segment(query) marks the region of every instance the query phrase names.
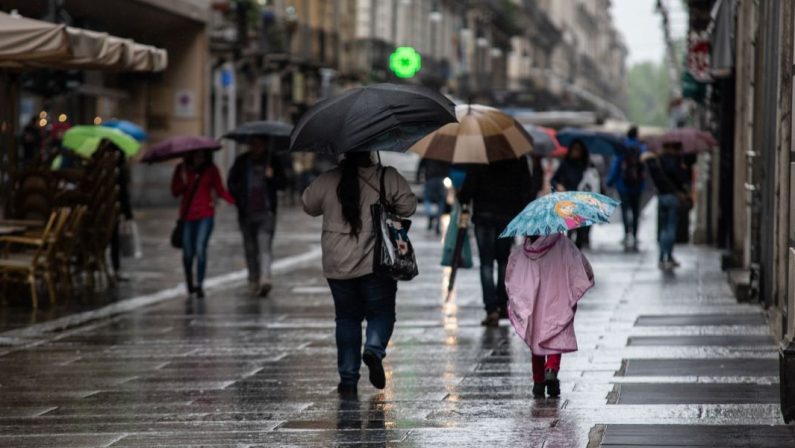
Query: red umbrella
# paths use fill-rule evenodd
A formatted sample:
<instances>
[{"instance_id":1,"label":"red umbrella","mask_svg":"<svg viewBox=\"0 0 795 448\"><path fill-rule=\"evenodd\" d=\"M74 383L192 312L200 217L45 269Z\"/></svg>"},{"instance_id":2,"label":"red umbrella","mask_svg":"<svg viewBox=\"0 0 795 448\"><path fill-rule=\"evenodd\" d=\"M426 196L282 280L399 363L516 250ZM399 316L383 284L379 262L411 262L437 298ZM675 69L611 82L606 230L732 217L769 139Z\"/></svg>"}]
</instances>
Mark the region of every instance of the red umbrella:
<instances>
[{"instance_id":1,"label":"red umbrella","mask_svg":"<svg viewBox=\"0 0 795 448\"><path fill-rule=\"evenodd\" d=\"M685 153L691 153L707 151L718 145L717 141L710 133L693 128L677 128L669 131L659 136L649 137L646 142L650 150L660 152L664 144L680 143Z\"/></svg>"},{"instance_id":2,"label":"red umbrella","mask_svg":"<svg viewBox=\"0 0 795 448\"><path fill-rule=\"evenodd\" d=\"M169 138L161 142L151 146L143 157L142 161L149 163L153 163L181 157L189 153L204 150L210 150L214 151L219 149L223 146L214 139L204 137L190 136L178 136Z\"/></svg>"}]
</instances>

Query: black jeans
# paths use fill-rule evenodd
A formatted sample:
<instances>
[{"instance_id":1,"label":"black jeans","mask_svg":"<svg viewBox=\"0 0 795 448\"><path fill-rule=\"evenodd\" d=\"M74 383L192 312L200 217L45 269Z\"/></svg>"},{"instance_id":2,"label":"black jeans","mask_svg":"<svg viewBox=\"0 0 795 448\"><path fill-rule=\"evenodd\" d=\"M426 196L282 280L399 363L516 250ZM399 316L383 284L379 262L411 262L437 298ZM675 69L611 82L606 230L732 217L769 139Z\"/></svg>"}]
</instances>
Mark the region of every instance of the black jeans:
<instances>
[{"instance_id":1,"label":"black jeans","mask_svg":"<svg viewBox=\"0 0 795 448\"><path fill-rule=\"evenodd\" d=\"M620 194L622 213L622 218L625 231L625 235L632 235L633 237L637 237L638 228L640 217L640 212L641 192L626 192Z\"/></svg>"},{"instance_id":2,"label":"black jeans","mask_svg":"<svg viewBox=\"0 0 795 448\"><path fill-rule=\"evenodd\" d=\"M505 277L508 260L513 242L512 238L499 238L499 235L507 224L503 219L487 217L479 217L475 226L475 234L479 251L481 280L484 306L487 313L492 313L501 308L506 310L508 299L505 284ZM495 260L497 264L497 277L495 285L494 270Z\"/></svg>"},{"instance_id":3,"label":"black jeans","mask_svg":"<svg viewBox=\"0 0 795 448\"><path fill-rule=\"evenodd\" d=\"M367 319L365 350L373 353L382 360L386 355L386 349L392 334L396 318L395 307L395 300L397 289L397 282L391 278L376 274L372 274L361 277L343 280L328 279L335 306L336 336L338 369L342 385L356 385L360 377L359 373L362 359L362 320Z\"/></svg>"}]
</instances>

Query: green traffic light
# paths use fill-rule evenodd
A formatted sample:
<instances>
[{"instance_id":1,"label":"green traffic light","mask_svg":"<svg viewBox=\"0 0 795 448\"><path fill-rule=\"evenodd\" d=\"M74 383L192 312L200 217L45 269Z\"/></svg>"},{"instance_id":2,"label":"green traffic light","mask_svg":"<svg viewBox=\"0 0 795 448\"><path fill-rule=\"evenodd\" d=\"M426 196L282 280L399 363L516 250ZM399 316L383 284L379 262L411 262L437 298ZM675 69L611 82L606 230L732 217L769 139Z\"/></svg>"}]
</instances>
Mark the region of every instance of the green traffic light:
<instances>
[{"instance_id":1,"label":"green traffic light","mask_svg":"<svg viewBox=\"0 0 795 448\"><path fill-rule=\"evenodd\" d=\"M421 70L421 56L413 47L398 47L390 56L390 68L398 78L412 78Z\"/></svg>"}]
</instances>

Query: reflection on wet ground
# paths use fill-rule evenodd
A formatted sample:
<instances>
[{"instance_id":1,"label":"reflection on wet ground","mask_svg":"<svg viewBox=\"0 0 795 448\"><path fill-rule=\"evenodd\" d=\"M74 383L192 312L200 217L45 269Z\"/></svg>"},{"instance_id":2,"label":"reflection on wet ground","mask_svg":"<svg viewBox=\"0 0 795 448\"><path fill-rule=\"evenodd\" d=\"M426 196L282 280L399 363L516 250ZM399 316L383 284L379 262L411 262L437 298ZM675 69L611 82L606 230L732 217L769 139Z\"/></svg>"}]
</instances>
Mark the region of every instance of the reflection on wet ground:
<instances>
[{"instance_id":1,"label":"reflection on wet ground","mask_svg":"<svg viewBox=\"0 0 795 448\"><path fill-rule=\"evenodd\" d=\"M179 299L36 339L27 347L0 347L0 446L118 447L227 446L321 446L340 445L481 447L486 446L568 447L630 445L700 444L704 446L747 446L748 437L726 437L741 428L771 446L788 446L795 438L791 429L783 426L773 390L778 387L776 351L759 307L735 303L721 273L717 251L682 247L679 257L684 266L671 277L658 272L652 234L645 234L640 254L623 254L619 249L620 228L612 224L594 229L595 247L588 253L597 274L597 287L581 302L576 322L580 351L563 357L561 399L532 399L529 351L505 320L497 329L483 329L478 272L470 269L459 274L457 294L445 304L439 242L419 225L414 233L421 269L420 277L399 287L397 328L385 364L389 386L378 392L362 379L358 399L341 400L336 393L333 307L317 260L281 276L270 299L248 299L242 285L214 290L204 301ZM305 236L319 229L315 221L297 220L281 227L282 251L298 253L310 243ZM217 263L242 267L232 248L219 249Z\"/></svg>"}]
</instances>

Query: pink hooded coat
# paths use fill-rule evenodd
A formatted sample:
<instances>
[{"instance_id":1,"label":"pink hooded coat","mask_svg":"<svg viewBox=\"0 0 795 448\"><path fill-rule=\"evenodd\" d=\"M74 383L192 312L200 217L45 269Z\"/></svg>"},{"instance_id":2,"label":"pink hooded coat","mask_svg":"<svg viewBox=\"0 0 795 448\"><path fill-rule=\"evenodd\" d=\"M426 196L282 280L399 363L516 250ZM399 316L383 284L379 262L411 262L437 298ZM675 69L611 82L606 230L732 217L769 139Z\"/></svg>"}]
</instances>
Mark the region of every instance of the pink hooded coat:
<instances>
[{"instance_id":1,"label":"pink hooded coat","mask_svg":"<svg viewBox=\"0 0 795 448\"><path fill-rule=\"evenodd\" d=\"M509 297L508 314L514 328L518 334L527 344L535 355L547 355L577 351L577 343L573 325L577 302L595 284L591 265L570 239L560 234L538 238L532 245L527 239L522 247L514 248L508 263L506 275L506 289Z\"/></svg>"}]
</instances>

